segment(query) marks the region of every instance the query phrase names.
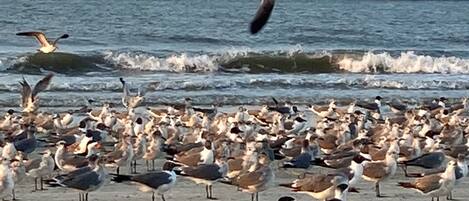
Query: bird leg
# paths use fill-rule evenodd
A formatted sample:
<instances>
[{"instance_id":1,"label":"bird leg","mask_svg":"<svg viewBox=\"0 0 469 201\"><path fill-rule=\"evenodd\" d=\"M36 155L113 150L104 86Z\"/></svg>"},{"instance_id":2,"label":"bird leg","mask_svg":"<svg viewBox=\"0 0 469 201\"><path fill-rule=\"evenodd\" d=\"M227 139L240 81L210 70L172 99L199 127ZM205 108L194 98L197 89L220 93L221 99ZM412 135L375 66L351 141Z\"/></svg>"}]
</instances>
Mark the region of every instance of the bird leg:
<instances>
[{"instance_id":1,"label":"bird leg","mask_svg":"<svg viewBox=\"0 0 469 201\"><path fill-rule=\"evenodd\" d=\"M155 160L152 160L152 170L155 171Z\"/></svg>"},{"instance_id":2,"label":"bird leg","mask_svg":"<svg viewBox=\"0 0 469 201\"><path fill-rule=\"evenodd\" d=\"M88 201L88 193L85 194L86 197L84 198L86 198L85 201Z\"/></svg>"},{"instance_id":3,"label":"bird leg","mask_svg":"<svg viewBox=\"0 0 469 201\"><path fill-rule=\"evenodd\" d=\"M44 189L43 186L43 177L41 177L40 180L41 184L40 182L40 189L41 191L46 190L48 189Z\"/></svg>"},{"instance_id":4,"label":"bird leg","mask_svg":"<svg viewBox=\"0 0 469 201\"><path fill-rule=\"evenodd\" d=\"M37 183L38 178L35 178L35 186L34 191L37 191L38 190Z\"/></svg>"},{"instance_id":5,"label":"bird leg","mask_svg":"<svg viewBox=\"0 0 469 201\"><path fill-rule=\"evenodd\" d=\"M12 200L16 200L15 191L14 187L12 190Z\"/></svg>"},{"instance_id":6,"label":"bird leg","mask_svg":"<svg viewBox=\"0 0 469 201\"><path fill-rule=\"evenodd\" d=\"M119 165L116 170L116 174L119 175Z\"/></svg>"},{"instance_id":7,"label":"bird leg","mask_svg":"<svg viewBox=\"0 0 469 201\"><path fill-rule=\"evenodd\" d=\"M375 186L376 197L381 197L380 192L379 186L379 182L377 182L376 181Z\"/></svg>"},{"instance_id":8,"label":"bird leg","mask_svg":"<svg viewBox=\"0 0 469 201\"><path fill-rule=\"evenodd\" d=\"M453 200L452 193L452 191L450 191L447 196L447 200Z\"/></svg>"},{"instance_id":9,"label":"bird leg","mask_svg":"<svg viewBox=\"0 0 469 201\"><path fill-rule=\"evenodd\" d=\"M206 185L206 198L209 199L209 196L208 185Z\"/></svg>"},{"instance_id":10,"label":"bird leg","mask_svg":"<svg viewBox=\"0 0 469 201\"><path fill-rule=\"evenodd\" d=\"M256 191L256 201L259 201L258 191L257 193Z\"/></svg>"},{"instance_id":11,"label":"bird leg","mask_svg":"<svg viewBox=\"0 0 469 201\"><path fill-rule=\"evenodd\" d=\"M404 172L406 177L409 177L407 170L407 166L404 164L403 163L402 168Z\"/></svg>"},{"instance_id":12,"label":"bird leg","mask_svg":"<svg viewBox=\"0 0 469 201\"><path fill-rule=\"evenodd\" d=\"M83 193L79 192L79 201L83 201L82 194Z\"/></svg>"},{"instance_id":13,"label":"bird leg","mask_svg":"<svg viewBox=\"0 0 469 201\"><path fill-rule=\"evenodd\" d=\"M213 199L212 188L211 184L209 187L210 198Z\"/></svg>"},{"instance_id":14,"label":"bird leg","mask_svg":"<svg viewBox=\"0 0 469 201\"><path fill-rule=\"evenodd\" d=\"M134 164L134 173L137 173L137 162L135 159Z\"/></svg>"},{"instance_id":15,"label":"bird leg","mask_svg":"<svg viewBox=\"0 0 469 201\"><path fill-rule=\"evenodd\" d=\"M165 201L165 198L163 193L161 196L162 201Z\"/></svg>"},{"instance_id":16,"label":"bird leg","mask_svg":"<svg viewBox=\"0 0 469 201\"><path fill-rule=\"evenodd\" d=\"M147 172L149 171L149 164L148 160L146 160L146 164Z\"/></svg>"},{"instance_id":17,"label":"bird leg","mask_svg":"<svg viewBox=\"0 0 469 201\"><path fill-rule=\"evenodd\" d=\"M210 198L211 200L215 200L217 199L213 197L212 185L209 186Z\"/></svg>"},{"instance_id":18,"label":"bird leg","mask_svg":"<svg viewBox=\"0 0 469 201\"><path fill-rule=\"evenodd\" d=\"M155 196L153 191L152 193L152 201L156 200L155 199Z\"/></svg>"},{"instance_id":19,"label":"bird leg","mask_svg":"<svg viewBox=\"0 0 469 201\"><path fill-rule=\"evenodd\" d=\"M254 201L254 193L252 193L251 196L251 201Z\"/></svg>"}]
</instances>

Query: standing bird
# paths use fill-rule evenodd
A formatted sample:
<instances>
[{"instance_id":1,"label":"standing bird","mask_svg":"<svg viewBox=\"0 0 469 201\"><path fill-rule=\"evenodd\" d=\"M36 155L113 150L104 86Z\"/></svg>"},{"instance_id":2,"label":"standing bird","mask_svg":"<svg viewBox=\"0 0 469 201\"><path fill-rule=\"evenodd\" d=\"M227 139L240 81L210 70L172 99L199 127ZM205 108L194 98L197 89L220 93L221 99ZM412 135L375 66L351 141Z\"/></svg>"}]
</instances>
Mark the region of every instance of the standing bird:
<instances>
[{"instance_id":1,"label":"standing bird","mask_svg":"<svg viewBox=\"0 0 469 201\"><path fill-rule=\"evenodd\" d=\"M161 197L162 201L165 201L164 193L171 189L175 185L176 181L176 173L172 170L169 171L167 170L156 172L151 172L133 176L123 175L117 175L113 174L114 178L111 180L118 183L125 182L129 182L138 184L140 186L139 190L143 192L152 192L152 201L155 201L155 190Z\"/></svg>"},{"instance_id":2,"label":"standing bird","mask_svg":"<svg viewBox=\"0 0 469 201\"><path fill-rule=\"evenodd\" d=\"M251 34L255 34L259 32L265 25L268 21L274 7L275 1L276 0L261 0L260 6L259 6L255 16L253 20L251 21L250 26L250 30Z\"/></svg>"},{"instance_id":3,"label":"standing bird","mask_svg":"<svg viewBox=\"0 0 469 201\"><path fill-rule=\"evenodd\" d=\"M343 189L343 185L348 189L348 180L345 175L341 174L331 173L333 174L316 174L308 175L302 179L295 179L292 183L284 184L279 185L285 187L292 189L292 191L300 193L304 193L316 199L320 200L324 200L333 199L336 195L336 191Z\"/></svg>"},{"instance_id":4,"label":"standing bird","mask_svg":"<svg viewBox=\"0 0 469 201\"><path fill-rule=\"evenodd\" d=\"M436 197L438 201L440 196L448 195L454 187L456 178L455 174L455 170L457 166L456 162L450 160L444 173L438 174L429 175L419 178L414 181L410 182L399 182L398 185L406 188L413 189L420 193L424 195L431 196L432 200Z\"/></svg>"},{"instance_id":5,"label":"standing bird","mask_svg":"<svg viewBox=\"0 0 469 201\"><path fill-rule=\"evenodd\" d=\"M39 98L37 97L38 93L47 89L54 74L51 73L47 75L36 84L32 90L31 87L25 79L23 77L23 81L18 82L20 83L22 87L21 92L22 98L21 103L21 107L23 107L23 112L32 113L30 112L35 112L38 108L38 102Z\"/></svg>"},{"instance_id":6,"label":"standing bird","mask_svg":"<svg viewBox=\"0 0 469 201\"><path fill-rule=\"evenodd\" d=\"M88 201L88 193L95 191L101 188L105 184L106 178L108 174L106 170L101 163L101 160L95 154L90 161L93 165L81 168L68 174L60 176L62 178L55 178L57 184L63 187L70 188L80 191L79 194L79 201Z\"/></svg>"},{"instance_id":7,"label":"standing bird","mask_svg":"<svg viewBox=\"0 0 469 201\"><path fill-rule=\"evenodd\" d=\"M50 176L53 172L55 167L55 163L54 160L51 155L52 154L50 150L46 150L45 153L40 160L34 160L25 164L27 175L34 178L35 180L35 191L38 190L37 186L37 181L39 177L41 182L40 185L40 190L44 190L43 185L43 178L46 177Z\"/></svg>"},{"instance_id":8,"label":"standing bird","mask_svg":"<svg viewBox=\"0 0 469 201\"><path fill-rule=\"evenodd\" d=\"M0 166L0 198L2 198L2 200L5 200L5 197L11 195L13 191L14 185L13 175L11 170L10 167L10 160L6 158L4 158L1 163Z\"/></svg>"},{"instance_id":9,"label":"standing bird","mask_svg":"<svg viewBox=\"0 0 469 201\"><path fill-rule=\"evenodd\" d=\"M228 169L228 165L225 161L221 161L214 164L203 164L193 167L182 167L180 174L187 177L193 181L198 184L206 184L206 195L207 199L214 199L212 192L212 185L218 181L226 177Z\"/></svg>"},{"instance_id":10,"label":"standing bird","mask_svg":"<svg viewBox=\"0 0 469 201\"><path fill-rule=\"evenodd\" d=\"M380 192L380 182L389 178L390 177L394 176L395 173L397 168L397 163L396 161L398 156L396 152L392 150L391 150L386 153L386 157L384 161L379 161L365 162L363 165L363 174L362 176L365 180L375 182L375 185L376 197L383 197Z\"/></svg>"},{"instance_id":11,"label":"standing bird","mask_svg":"<svg viewBox=\"0 0 469 201\"><path fill-rule=\"evenodd\" d=\"M69 35L68 34L64 34L56 39L51 43L46 37L44 33L40 32L21 32L16 34L16 35L21 36L34 36L41 46L41 48L37 50L43 53L51 53L58 49L57 44L57 42L61 39L65 39L69 37Z\"/></svg>"}]
</instances>

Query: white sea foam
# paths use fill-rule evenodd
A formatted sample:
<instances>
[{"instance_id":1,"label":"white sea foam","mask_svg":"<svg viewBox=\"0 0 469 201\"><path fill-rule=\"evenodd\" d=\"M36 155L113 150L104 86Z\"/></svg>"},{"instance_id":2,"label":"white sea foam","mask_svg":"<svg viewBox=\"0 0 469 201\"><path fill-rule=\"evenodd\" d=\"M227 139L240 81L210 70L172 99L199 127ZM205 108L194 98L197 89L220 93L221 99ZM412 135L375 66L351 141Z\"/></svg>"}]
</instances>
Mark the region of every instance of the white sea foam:
<instances>
[{"instance_id":1,"label":"white sea foam","mask_svg":"<svg viewBox=\"0 0 469 201\"><path fill-rule=\"evenodd\" d=\"M400 53L400 56L394 57L386 52L377 54L370 52L366 53L361 59L349 58L345 58L338 62L340 69L352 72L364 72L368 73L381 72L404 73L417 73L421 72L426 73L433 73L456 74L462 73L467 75L469 72L469 59L464 59L456 57L433 57L425 55L418 55L411 51Z\"/></svg>"},{"instance_id":2,"label":"white sea foam","mask_svg":"<svg viewBox=\"0 0 469 201\"><path fill-rule=\"evenodd\" d=\"M105 59L118 66L122 68L129 69L134 69L146 71L157 71L180 72L210 72L217 71L218 69L217 61L218 57L216 56L204 55L197 55L191 56L187 54L177 54L166 57L160 58L149 54L143 53L136 53L122 52L124 53L106 52Z\"/></svg>"}]
</instances>

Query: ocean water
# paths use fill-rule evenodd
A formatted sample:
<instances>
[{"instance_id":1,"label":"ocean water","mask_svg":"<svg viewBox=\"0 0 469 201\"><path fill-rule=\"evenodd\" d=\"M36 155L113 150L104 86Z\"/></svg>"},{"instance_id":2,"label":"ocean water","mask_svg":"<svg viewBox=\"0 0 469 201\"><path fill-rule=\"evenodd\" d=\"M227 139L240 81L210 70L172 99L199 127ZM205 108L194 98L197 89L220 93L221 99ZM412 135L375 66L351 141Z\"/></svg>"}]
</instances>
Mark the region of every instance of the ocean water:
<instances>
[{"instance_id":1,"label":"ocean water","mask_svg":"<svg viewBox=\"0 0 469 201\"><path fill-rule=\"evenodd\" d=\"M391 1L365 0L361 1L335 0L278 0L270 20L265 29L255 36L248 33L249 22L254 15L259 1L199 0L184 1L178 0L105 1L91 0L76 0L68 2L45 0L38 3L27 0L1 0L0 36L0 107L14 107L19 105L19 82L23 77L33 84L49 71L57 73L49 90L41 95L41 105L49 107L78 107L84 105L87 99L116 102L120 102L121 90L120 77L126 78L134 89L142 87L147 91L146 105L180 102L186 97L191 97L196 104L208 105L214 103L229 105L245 104L254 105L270 102L272 97L301 104L326 101L332 98L344 100L365 99L379 95L388 100L398 98L418 101L443 96L454 98L468 96L469 85L469 1ZM51 39L67 32L71 37L60 41L58 52L48 55L36 53L37 43L32 38L16 36L17 31L44 31Z\"/></svg>"}]
</instances>

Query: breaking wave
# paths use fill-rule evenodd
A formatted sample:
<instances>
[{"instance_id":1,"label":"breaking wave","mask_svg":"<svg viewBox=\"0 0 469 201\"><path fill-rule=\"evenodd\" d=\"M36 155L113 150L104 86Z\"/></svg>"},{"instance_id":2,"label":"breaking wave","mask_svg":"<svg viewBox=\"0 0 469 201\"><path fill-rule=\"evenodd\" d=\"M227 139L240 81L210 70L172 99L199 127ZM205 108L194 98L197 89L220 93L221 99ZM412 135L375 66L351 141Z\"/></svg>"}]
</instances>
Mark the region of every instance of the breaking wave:
<instances>
[{"instance_id":1,"label":"breaking wave","mask_svg":"<svg viewBox=\"0 0 469 201\"><path fill-rule=\"evenodd\" d=\"M454 57L448 57L444 56L440 57L435 57L424 55L419 55L414 52L410 51L408 52L403 52L399 55L393 57L387 52L377 54L370 52L366 53L360 58L345 58L338 62L340 69L350 72L359 73L379 73L383 72L388 73L432 73L455 74L469 74L469 59L465 59Z\"/></svg>"},{"instance_id":2,"label":"breaking wave","mask_svg":"<svg viewBox=\"0 0 469 201\"><path fill-rule=\"evenodd\" d=\"M452 56L432 56L424 54L419 54L411 51L403 52L374 52L352 51L306 52L300 46L284 51L254 51L249 49L229 50L213 53L153 53L138 51L110 51L75 54L64 53L23 55L11 57L0 58L0 70L6 70L14 72L31 74L49 71L66 74L76 74L94 72L117 72L121 71L144 72L204 73L222 72L237 73L304 73L308 74L329 73L364 73L371 74L394 73L428 73L451 74L469 74L469 59Z\"/></svg>"}]
</instances>

